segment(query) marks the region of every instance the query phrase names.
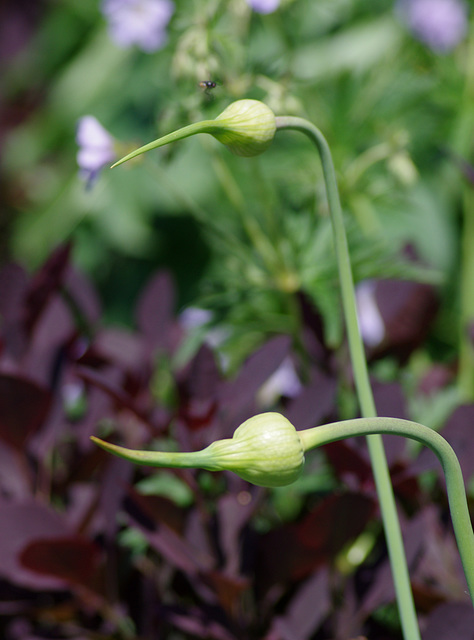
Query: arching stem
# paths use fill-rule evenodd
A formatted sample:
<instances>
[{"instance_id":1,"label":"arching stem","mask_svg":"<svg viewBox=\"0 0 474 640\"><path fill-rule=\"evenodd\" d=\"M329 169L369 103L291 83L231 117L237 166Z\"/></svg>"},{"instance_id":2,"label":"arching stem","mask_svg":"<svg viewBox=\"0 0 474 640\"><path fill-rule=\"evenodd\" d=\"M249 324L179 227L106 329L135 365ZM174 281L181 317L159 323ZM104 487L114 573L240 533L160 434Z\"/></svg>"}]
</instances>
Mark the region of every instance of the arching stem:
<instances>
[{"instance_id":1,"label":"arching stem","mask_svg":"<svg viewBox=\"0 0 474 640\"><path fill-rule=\"evenodd\" d=\"M393 418L380 417L374 418L348 420L313 428L298 432L304 448L306 450L350 437L380 433L402 436L415 440L430 448L438 458L441 464L445 475L448 498L453 526L471 598L474 606L474 534L470 518L461 468L456 455L449 443L437 432L419 423Z\"/></svg>"},{"instance_id":2,"label":"arching stem","mask_svg":"<svg viewBox=\"0 0 474 640\"><path fill-rule=\"evenodd\" d=\"M311 123L301 118L288 116L276 117L277 130L290 129L300 131L309 137L316 146L321 159L333 231L341 288L343 308L355 383L362 414L365 418L376 417L376 412L363 345L358 324L354 286L346 235L333 162L328 144L320 130ZM402 628L406 640L420 640L420 635L401 532L391 481L382 440L380 435L373 434L366 437L382 516Z\"/></svg>"}]
</instances>

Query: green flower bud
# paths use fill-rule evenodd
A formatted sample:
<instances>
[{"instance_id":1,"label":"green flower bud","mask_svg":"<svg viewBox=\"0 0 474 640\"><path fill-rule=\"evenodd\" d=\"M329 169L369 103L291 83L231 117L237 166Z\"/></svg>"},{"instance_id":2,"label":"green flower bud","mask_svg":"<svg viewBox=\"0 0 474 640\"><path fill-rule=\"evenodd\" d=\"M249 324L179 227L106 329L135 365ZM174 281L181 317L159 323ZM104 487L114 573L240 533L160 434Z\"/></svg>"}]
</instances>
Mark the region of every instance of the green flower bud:
<instances>
[{"instance_id":1,"label":"green flower bud","mask_svg":"<svg viewBox=\"0 0 474 640\"><path fill-rule=\"evenodd\" d=\"M215 441L207 448L215 457L221 468L232 471L244 479L259 486L272 487L282 486L290 484L296 480L300 474L304 465L304 453L303 446L297 431L291 423L284 417L277 413L268 412L250 418L237 428L232 439Z\"/></svg>"},{"instance_id":2,"label":"green flower bud","mask_svg":"<svg viewBox=\"0 0 474 640\"><path fill-rule=\"evenodd\" d=\"M259 486L272 487L287 485L296 480L301 473L304 463L304 451L302 442L298 433L291 423L281 415L276 413L264 413L251 418L238 427L232 438L215 441L205 449L201 451L186 453L182 452L136 451L113 445L94 437L90 438L105 450L135 463L157 467L168 467L187 468L196 467L214 471L228 470L234 472L242 478Z\"/></svg>"},{"instance_id":3,"label":"green flower bud","mask_svg":"<svg viewBox=\"0 0 474 640\"><path fill-rule=\"evenodd\" d=\"M222 113L213 120L206 120L192 124L170 133L133 151L113 164L113 168L146 152L199 133L208 133L224 144L236 155L249 157L257 155L265 151L272 141L276 130L276 120L273 111L259 100L243 99L230 104Z\"/></svg>"},{"instance_id":4,"label":"green flower bud","mask_svg":"<svg viewBox=\"0 0 474 640\"><path fill-rule=\"evenodd\" d=\"M248 99L244 99L232 103L215 119L216 123L224 124L223 132L211 133L215 138L224 144L236 155L248 157L257 155L265 151L272 142L276 129L275 115L270 108L260 101Z\"/></svg>"}]
</instances>

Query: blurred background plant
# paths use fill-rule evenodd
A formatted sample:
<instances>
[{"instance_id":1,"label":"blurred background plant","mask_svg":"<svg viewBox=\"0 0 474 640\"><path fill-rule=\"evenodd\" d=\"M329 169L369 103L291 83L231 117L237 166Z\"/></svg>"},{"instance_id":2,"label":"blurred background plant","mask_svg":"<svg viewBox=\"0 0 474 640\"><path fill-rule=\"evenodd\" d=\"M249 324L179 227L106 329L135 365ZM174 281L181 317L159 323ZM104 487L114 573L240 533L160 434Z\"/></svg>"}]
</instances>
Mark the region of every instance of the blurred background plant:
<instances>
[{"instance_id":1,"label":"blurred background plant","mask_svg":"<svg viewBox=\"0 0 474 640\"><path fill-rule=\"evenodd\" d=\"M209 137L199 136L109 172L112 159L175 128L219 114L229 102L243 97L263 99L277 114L301 115L317 123L329 141L337 169L359 295L360 319L375 380L381 386L385 412L441 428L450 417L454 438L468 438L474 393L474 157L474 23L472 2L457 0L157 0L9 1L0 8L0 53L2 64L0 107L1 182L2 342L1 373L39 381L27 362L37 363L49 352L41 383L50 394L66 393L69 422L88 416L85 434L102 415L99 408L89 415L91 387L120 403L132 393L167 415L138 437L144 445L158 434L175 437L176 414L194 427L203 424L204 439L224 434L257 408L299 406L300 429L332 416L352 417L355 408L343 339L336 269L322 180L313 188L320 169L308 142L292 135L278 136L268 154L251 160L235 157ZM176 576L164 560L139 555L148 545L120 510L117 497L120 539L141 572L158 571L157 580L181 593L180 607L194 589L206 603L206 615L215 621L229 614L232 621L212 632L196 614L192 629L181 619L182 637L302 637L342 637L369 632L399 637L393 614L372 595L357 618L349 603L366 596L385 560L378 522L367 515L368 528L346 554L322 549L323 567L344 567L332 589L343 596L337 615L328 623L329 603L310 629L282 630L303 606L305 581L312 574L307 594L330 592L320 573L298 573L297 563L268 581L240 618L227 610L237 592L248 594L239 581L212 583L219 594L219 616L210 614L209 576L196 587L195 577L203 567L190 568L181 557ZM369 503L374 496L362 450L341 444L329 449L315 480L309 477L294 489L276 492L232 532L251 522L261 533L294 522L294 536L323 496L334 501L342 488L356 488ZM176 300L157 290L178 317L176 329L157 338L150 363L122 346L132 360L118 364L109 339L105 353L77 363L103 330L135 331L143 287L165 266L175 283ZM2 485L3 497L38 494L62 509L68 485L63 446L77 463L89 455L81 429L53 430L47 401L37 427L51 456L44 469L34 446L24 461L33 487L19 495ZM428 521L438 544L453 544L441 523L446 500L441 486L426 470L425 457L410 449L391 461L401 480L398 496L410 525ZM282 334L290 338L272 362L249 383L250 400L233 413L222 399L199 387L200 375L185 373L205 366L210 348L218 370L239 380L257 351ZM462 590L451 575L452 590L430 574L426 553L417 597L428 628L439 635L440 603L463 606ZM136 473L149 492L165 490L187 515L206 512L194 479ZM73 315L72 326L37 352L45 336L33 329L58 294ZM74 362L74 385L55 377L58 354ZM204 474L198 479L206 501L224 495L220 484ZM155 300L148 319L138 329L150 333L161 311ZM107 415L110 423L124 429L122 412L114 404ZM92 611L114 625L107 598ZM199 445L192 431L181 428L179 446ZM88 541L97 544L104 532L82 523ZM224 541L214 539L216 556L208 566L221 566ZM71 292L68 268L82 274L82 285ZM55 331L54 307L41 326L48 336ZM319 384L323 409L307 408ZM251 614L252 605L267 612L259 627ZM21 341L13 329L19 317L27 324ZM54 261L58 245L68 247L67 257ZM126 587L117 576L119 597L126 600ZM28 289L26 275L17 264L36 275ZM82 616L93 600L86 596L79 608ZM436 596L424 591L431 579L437 586ZM101 308L86 293L96 288ZM290 595L300 594L292 614ZM228 561L239 564L234 547ZM8 626L10 638L24 637ZM7 437L3 445L22 447ZM95 628L89 617L83 628ZM388 590L384 605L394 598Z\"/></svg>"}]
</instances>

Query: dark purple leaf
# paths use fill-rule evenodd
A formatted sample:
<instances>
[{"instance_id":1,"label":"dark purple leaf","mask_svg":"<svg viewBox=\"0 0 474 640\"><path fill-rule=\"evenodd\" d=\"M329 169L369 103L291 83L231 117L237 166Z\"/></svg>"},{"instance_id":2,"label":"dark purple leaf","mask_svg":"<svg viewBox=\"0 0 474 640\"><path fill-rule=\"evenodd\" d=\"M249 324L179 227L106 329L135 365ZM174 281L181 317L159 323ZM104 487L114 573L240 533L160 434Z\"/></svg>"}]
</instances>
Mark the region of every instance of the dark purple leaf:
<instances>
[{"instance_id":1,"label":"dark purple leaf","mask_svg":"<svg viewBox=\"0 0 474 640\"><path fill-rule=\"evenodd\" d=\"M101 312L101 304L96 292L90 281L79 271L71 266L67 272L64 284L65 289L70 302L73 306L73 311L80 314L79 323L87 322L88 326L83 328L89 330L97 324L100 318Z\"/></svg>"},{"instance_id":2,"label":"dark purple leaf","mask_svg":"<svg viewBox=\"0 0 474 640\"><path fill-rule=\"evenodd\" d=\"M73 319L70 311L62 299L58 297L52 297L44 307L41 315L36 322L31 337L27 352L24 356L22 366L36 381L52 386L59 382L64 366L67 362L68 345L74 336L76 331Z\"/></svg>"},{"instance_id":3,"label":"dark purple leaf","mask_svg":"<svg viewBox=\"0 0 474 640\"><path fill-rule=\"evenodd\" d=\"M375 510L375 503L372 499L356 493L347 493L340 495L334 494L325 499L299 523L286 525L263 536L260 541L257 558L259 563L258 575L264 589L275 583L301 579L311 574L314 569L331 561L344 545L362 532Z\"/></svg>"},{"instance_id":4,"label":"dark purple leaf","mask_svg":"<svg viewBox=\"0 0 474 640\"><path fill-rule=\"evenodd\" d=\"M241 609L243 593L250 595L251 579L234 575L230 575L222 571L212 570L202 575L204 582L210 586L215 593L219 604L229 617L235 616L236 612Z\"/></svg>"},{"instance_id":5,"label":"dark purple leaf","mask_svg":"<svg viewBox=\"0 0 474 640\"><path fill-rule=\"evenodd\" d=\"M216 395L218 386L221 380L219 369L217 365L215 355L208 346L204 344L199 350L187 367L188 371L186 385L186 392L189 397L194 397L201 400L214 399Z\"/></svg>"},{"instance_id":6,"label":"dark purple leaf","mask_svg":"<svg viewBox=\"0 0 474 640\"><path fill-rule=\"evenodd\" d=\"M378 416L391 417L403 419L407 419L405 401L400 384L396 383L382 383L378 381L372 381L371 384L373 391L377 414ZM386 455L389 467L392 467L398 460L403 459L406 451L406 441L403 437L385 436L383 438Z\"/></svg>"},{"instance_id":7,"label":"dark purple leaf","mask_svg":"<svg viewBox=\"0 0 474 640\"><path fill-rule=\"evenodd\" d=\"M223 385L219 398L229 422L233 424L232 432L238 424L245 419L248 415L257 391L275 371L288 354L291 342L289 336L279 336L270 340L246 361L235 379Z\"/></svg>"},{"instance_id":8,"label":"dark purple leaf","mask_svg":"<svg viewBox=\"0 0 474 640\"><path fill-rule=\"evenodd\" d=\"M19 265L15 263L8 263L1 268L0 273L0 312L3 318L11 319L11 314L17 315L28 285L28 277L26 271Z\"/></svg>"},{"instance_id":9,"label":"dark purple leaf","mask_svg":"<svg viewBox=\"0 0 474 640\"><path fill-rule=\"evenodd\" d=\"M143 335L148 345L152 348L160 347L169 352L174 350L178 337L177 326L174 319L175 303L174 285L170 274L166 271L161 271L151 278L140 295L136 309L136 321L138 328Z\"/></svg>"},{"instance_id":10,"label":"dark purple leaf","mask_svg":"<svg viewBox=\"0 0 474 640\"><path fill-rule=\"evenodd\" d=\"M453 448L458 458L462 469L465 482L474 474L474 440L473 435L474 413L474 404L460 406L456 409L448 420L445 427L442 429L441 434ZM438 460L433 452L425 447L420 454L416 462L411 469L413 473L419 473L431 469L437 469L441 472L441 468Z\"/></svg>"},{"instance_id":11,"label":"dark purple leaf","mask_svg":"<svg viewBox=\"0 0 474 640\"><path fill-rule=\"evenodd\" d=\"M226 572L236 576L240 570L240 541L243 528L248 524L256 509L258 502L255 496L255 492L243 491L236 494L227 494L220 499L217 506L219 537L220 547L223 553Z\"/></svg>"},{"instance_id":12,"label":"dark purple leaf","mask_svg":"<svg viewBox=\"0 0 474 640\"><path fill-rule=\"evenodd\" d=\"M29 284L25 302L25 310L24 321L27 332L30 332L41 314L44 308L53 294L58 292L63 282L69 262L71 247L70 243L58 247L51 255L38 272L34 275Z\"/></svg>"},{"instance_id":13,"label":"dark purple leaf","mask_svg":"<svg viewBox=\"0 0 474 640\"><path fill-rule=\"evenodd\" d=\"M85 382L90 385L99 389L112 398L117 405L132 412L143 421L147 422L148 418L147 413L137 403L134 398L130 397L123 388L123 387L112 379L109 372L106 374L97 372L92 369L84 367L79 367L76 371L78 376Z\"/></svg>"},{"instance_id":14,"label":"dark purple leaf","mask_svg":"<svg viewBox=\"0 0 474 640\"><path fill-rule=\"evenodd\" d=\"M50 409L52 398L49 390L23 377L0 374L0 438L10 445L19 450L24 449L26 443L30 436L36 432L42 425L46 418Z\"/></svg>"},{"instance_id":15,"label":"dark purple leaf","mask_svg":"<svg viewBox=\"0 0 474 640\"><path fill-rule=\"evenodd\" d=\"M455 376L454 367L449 367L441 364L432 366L422 378L418 387L420 394L427 396L432 396L452 383Z\"/></svg>"},{"instance_id":16,"label":"dark purple leaf","mask_svg":"<svg viewBox=\"0 0 474 640\"><path fill-rule=\"evenodd\" d=\"M310 577L298 590L292 599L285 615L276 617L273 622L272 630L280 640L306 640L313 635L329 612L332 605L329 595L330 589L329 578L327 569L323 568Z\"/></svg>"},{"instance_id":17,"label":"dark purple leaf","mask_svg":"<svg viewBox=\"0 0 474 640\"><path fill-rule=\"evenodd\" d=\"M197 576L202 572L209 571L213 565L213 559L186 541L165 524L162 523L156 526L155 531L151 531L147 528L143 527L136 520L131 522L144 536L152 548L168 561L172 566L186 573L189 577L193 576Z\"/></svg>"},{"instance_id":18,"label":"dark purple leaf","mask_svg":"<svg viewBox=\"0 0 474 640\"><path fill-rule=\"evenodd\" d=\"M434 612L428 617L427 623L422 635L423 640L474 640L474 612L471 603L457 603L453 602L442 604L436 608Z\"/></svg>"},{"instance_id":19,"label":"dark purple leaf","mask_svg":"<svg viewBox=\"0 0 474 640\"><path fill-rule=\"evenodd\" d=\"M323 450L331 465L338 477L348 482L357 478L358 485L362 486L367 483L372 483L373 473L366 452L355 447L351 440L333 442L324 446Z\"/></svg>"},{"instance_id":20,"label":"dark purple leaf","mask_svg":"<svg viewBox=\"0 0 474 640\"><path fill-rule=\"evenodd\" d=\"M390 564L387 557L379 566L375 575L371 574L371 581L360 607L359 615L361 620L369 616L372 611L384 604L393 601L395 594ZM406 555L409 571L413 571L414 565L423 546L424 542L426 524L422 517L417 517L407 523L403 518L400 519Z\"/></svg>"},{"instance_id":21,"label":"dark purple leaf","mask_svg":"<svg viewBox=\"0 0 474 640\"><path fill-rule=\"evenodd\" d=\"M434 602L453 598L461 601L466 597L467 588L460 557L451 526L446 527L442 517L442 510L433 506L427 506L416 516L422 520L424 533L423 538L423 548L417 563L416 569L412 573L412 579L417 588L417 593L423 592L424 600Z\"/></svg>"},{"instance_id":22,"label":"dark purple leaf","mask_svg":"<svg viewBox=\"0 0 474 640\"><path fill-rule=\"evenodd\" d=\"M178 415L181 422L186 425L186 428L195 431L208 427L213 423L216 415L217 407L217 402L210 399L205 399L201 400L196 398L192 398L186 404L184 401L181 403Z\"/></svg>"},{"instance_id":23,"label":"dark purple leaf","mask_svg":"<svg viewBox=\"0 0 474 640\"><path fill-rule=\"evenodd\" d=\"M312 427L322 424L327 417L334 409L334 403L337 386L337 381L317 369L313 369L311 375L311 379L308 385L306 385L298 396L289 403L285 411L285 415L298 430L306 429Z\"/></svg>"},{"instance_id":24,"label":"dark purple leaf","mask_svg":"<svg viewBox=\"0 0 474 640\"><path fill-rule=\"evenodd\" d=\"M389 280L382 280L377 282L375 292L375 298L385 326L385 337L380 346L376 347L371 353L371 357L380 357L388 354L392 355L404 363L409 356L423 341L426 337L438 307L438 301L433 286L409 281Z\"/></svg>"},{"instance_id":25,"label":"dark purple leaf","mask_svg":"<svg viewBox=\"0 0 474 640\"><path fill-rule=\"evenodd\" d=\"M157 513L150 510L150 503L148 498L130 490L128 499L125 504L127 512L131 519L131 524L139 530L145 536L152 548L159 552L173 566L185 572L190 576L197 575L203 571L208 571L213 568L213 559L204 551L198 548L184 538L166 522L165 518L156 517ZM162 515L167 514L166 505ZM159 504L155 501L155 507ZM161 502L162 507L166 504Z\"/></svg>"},{"instance_id":26,"label":"dark purple leaf","mask_svg":"<svg viewBox=\"0 0 474 640\"><path fill-rule=\"evenodd\" d=\"M6 496L11 499L20 501L29 497L31 493L31 486L33 479L28 469L24 464L24 459L22 455L12 455L13 451L9 446L0 441L0 495Z\"/></svg>"},{"instance_id":27,"label":"dark purple leaf","mask_svg":"<svg viewBox=\"0 0 474 640\"><path fill-rule=\"evenodd\" d=\"M90 436L97 433L97 425L101 420L113 418L116 405L116 399L113 393L103 392L110 387L114 391L120 389L119 384L123 374L115 368L109 367L100 372L107 379L108 383L107 388L102 389L100 385L97 386L92 383L87 386L87 410L86 414L81 421L75 424L74 428L78 436L78 444L82 450L87 450L91 448ZM88 373L93 370L87 369Z\"/></svg>"},{"instance_id":28,"label":"dark purple leaf","mask_svg":"<svg viewBox=\"0 0 474 640\"><path fill-rule=\"evenodd\" d=\"M374 396L374 400L376 405L377 415L382 416L406 419L406 402L401 387L399 383L383 383L372 379L371 384Z\"/></svg>"},{"instance_id":29,"label":"dark purple leaf","mask_svg":"<svg viewBox=\"0 0 474 640\"><path fill-rule=\"evenodd\" d=\"M167 620L176 628L181 630L195 638L203 638L207 640L237 640L236 636L227 629L211 615L206 615L206 613L196 608L192 608L186 612L175 610L168 608L168 610L162 610L160 613L164 614Z\"/></svg>"},{"instance_id":30,"label":"dark purple leaf","mask_svg":"<svg viewBox=\"0 0 474 640\"><path fill-rule=\"evenodd\" d=\"M22 549L19 559L21 565L31 572L44 576L53 577L74 585L90 586L97 569L99 558L99 549L96 544L80 536L39 538L32 541Z\"/></svg>"},{"instance_id":31,"label":"dark purple leaf","mask_svg":"<svg viewBox=\"0 0 474 640\"><path fill-rule=\"evenodd\" d=\"M178 414L180 419L188 429L195 430L210 426L217 412L218 405L217 400L218 391L221 383L219 371L213 354L207 345L203 345L193 359L179 375L178 388L180 398Z\"/></svg>"},{"instance_id":32,"label":"dark purple leaf","mask_svg":"<svg viewBox=\"0 0 474 640\"><path fill-rule=\"evenodd\" d=\"M102 521L102 529L107 537L110 541L116 535L119 524L117 516L123 500L131 482L134 471L133 465L125 460L113 457L109 462L106 468L101 482L99 508L98 516Z\"/></svg>"},{"instance_id":33,"label":"dark purple leaf","mask_svg":"<svg viewBox=\"0 0 474 640\"><path fill-rule=\"evenodd\" d=\"M16 585L27 588L40 590L64 588L64 581L57 577L37 574L29 570L21 564L19 558L25 547L35 541L41 539L66 536L70 533L60 516L50 508L34 501L30 500L26 502L5 503L0 501L0 576L6 578Z\"/></svg>"},{"instance_id":34,"label":"dark purple leaf","mask_svg":"<svg viewBox=\"0 0 474 640\"><path fill-rule=\"evenodd\" d=\"M0 23L0 55L3 66L15 62L15 58L25 52L25 48L31 43L31 39L37 34L38 24L45 10L44 5L30 0L24 0L19 2L5 3L2 7L2 19ZM8 100L2 100L2 120L0 130L0 139L2 141L6 128L18 126L30 112L31 106L21 105L25 98L25 90L15 93L15 99L10 95ZM7 112L9 108L15 111L11 114Z\"/></svg>"},{"instance_id":35,"label":"dark purple leaf","mask_svg":"<svg viewBox=\"0 0 474 640\"><path fill-rule=\"evenodd\" d=\"M160 523L164 524L181 537L185 529L186 513L182 507L177 506L175 502L165 497L157 495L142 495L129 486L127 495L124 501L124 508L129 515L139 524L145 528L151 530L155 529L156 523Z\"/></svg>"},{"instance_id":36,"label":"dark purple leaf","mask_svg":"<svg viewBox=\"0 0 474 640\"><path fill-rule=\"evenodd\" d=\"M140 337L129 331L118 329L111 328L101 331L97 334L94 340L93 347L94 353L105 362L115 365L124 370L136 371L142 369L147 360L147 352L144 344Z\"/></svg>"},{"instance_id":37,"label":"dark purple leaf","mask_svg":"<svg viewBox=\"0 0 474 640\"><path fill-rule=\"evenodd\" d=\"M329 359L332 351L327 347L324 334L324 325L322 316L317 309L313 300L305 292L298 292L297 298L300 305L303 322L303 327L302 336L305 346L307 352L315 363L324 370L329 369Z\"/></svg>"}]
</instances>

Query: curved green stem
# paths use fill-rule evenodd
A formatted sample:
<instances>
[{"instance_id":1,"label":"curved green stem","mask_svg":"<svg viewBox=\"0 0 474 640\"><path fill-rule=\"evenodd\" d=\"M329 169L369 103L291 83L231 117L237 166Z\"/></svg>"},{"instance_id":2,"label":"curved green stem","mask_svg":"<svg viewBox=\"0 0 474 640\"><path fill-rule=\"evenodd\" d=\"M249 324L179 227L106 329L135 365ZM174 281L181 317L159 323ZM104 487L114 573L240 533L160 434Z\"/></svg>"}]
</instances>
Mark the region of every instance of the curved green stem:
<instances>
[{"instance_id":1,"label":"curved green stem","mask_svg":"<svg viewBox=\"0 0 474 640\"><path fill-rule=\"evenodd\" d=\"M346 235L333 162L328 144L320 130L311 123L301 118L288 116L276 117L277 129L291 129L299 131L308 136L317 147L321 160L333 230L346 326L356 388L362 413L365 418L376 417L376 412L363 345L359 330L352 273ZM381 435L368 435L367 442L382 516L403 633L406 640L421 640L412 593L408 569L392 486Z\"/></svg>"},{"instance_id":2,"label":"curved green stem","mask_svg":"<svg viewBox=\"0 0 474 640\"><path fill-rule=\"evenodd\" d=\"M350 437L380 433L402 436L415 440L430 448L437 456L442 466L445 475L448 498L453 526L472 602L474 603L474 534L470 518L461 468L456 455L449 443L437 432L419 423L393 418L379 417L381 418L363 418L328 424L298 432L304 448L306 450Z\"/></svg>"}]
</instances>

